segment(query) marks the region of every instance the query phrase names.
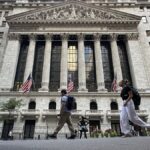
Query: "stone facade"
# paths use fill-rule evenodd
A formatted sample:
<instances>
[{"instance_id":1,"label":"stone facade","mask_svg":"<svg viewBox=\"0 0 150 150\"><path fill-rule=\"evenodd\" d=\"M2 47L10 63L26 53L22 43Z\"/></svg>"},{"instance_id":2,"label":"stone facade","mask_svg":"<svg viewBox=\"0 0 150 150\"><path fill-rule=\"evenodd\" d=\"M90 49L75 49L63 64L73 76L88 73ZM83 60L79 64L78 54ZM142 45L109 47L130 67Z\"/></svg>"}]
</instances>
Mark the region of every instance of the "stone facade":
<instances>
[{"instance_id":1,"label":"stone facade","mask_svg":"<svg viewBox=\"0 0 150 150\"><path fill-rule=\"evenodd\" d=\"M134 86L139 89L142 97L142 103L138 111L139 115L148 122L150 122L150 109L149 105L150 91L150 39L149 35L150 29L150 2L142 3L137 0L132 1L116 0L115 2L112 0L92 0L94 1L87 0L74 2L68 0L57 2L50 0L44 1L40 0L36 2L31 0L17 0L9 1L1 2L1 3L0 7L1 19L0 36L2 33L0 49L0 102L8 101L11 98L22 99L25 105L12 113L14 122L13 127L14 138L22 138L26 135L26 138L36 138L40 135L41 138L45 138L47 133L51 133L56 125L60 107L60 89L67 88L67 60L65 56L67 56L68 36L72 34L77 35L78 49L79 49L78 62L80 66L78 68L79 86L77 91L70 93L76 98L77 108L73 113L73 122L76 129L78 130L77 123L81 115L85 115L90 120L89 125L89 131L92 131L94 127L104 130L111 128L119 130L119 110L121 109L122 101L118 93L108 92L104 84L104 79L102 59L102 54L98 51L101 47L99 42L103 34L110 37L110 43L112 51L112 60L114 72L117 74L118 81L123 78L117 45L117 37L120 35L125 35L127 39L126 42L127 52L132 80ZM24 76L24 82L31 71L32 73L35 51L35 37L38 35L44 35L46 38L46 44L45 48L41 87L35 92L32 91L27 94L11 90L13 89L19 56L20 44L20 35L27 35L29 38L29 46ZM49 91L49 82L50 64L48 63L51 59L51 39L54 34L61 35L62 39L62 46L60 76L60 86L58 90L54 92ZM84 42L83 37L88 34L93 35L94 40L97 86L97 91L93 92L88 92L86 85L84 47ZM5 112L1 111L0 114L3 118L0 123L0 136L5 137L4 130L5 123L4 119L8 114ZM56 102L56 110L49 110L48 107L50 102ZM27 109L30 102L36 102L36 109L32 110ZM118 110L113 111L110 106L112 102L118 103ZM93 102L97 104L97 109L92 111L89 104ZM33 134L31 135L27 135L27 125L32 128ZM60 132L64 134L68 132L66 125Z\"/></svg>"}]
</instances>

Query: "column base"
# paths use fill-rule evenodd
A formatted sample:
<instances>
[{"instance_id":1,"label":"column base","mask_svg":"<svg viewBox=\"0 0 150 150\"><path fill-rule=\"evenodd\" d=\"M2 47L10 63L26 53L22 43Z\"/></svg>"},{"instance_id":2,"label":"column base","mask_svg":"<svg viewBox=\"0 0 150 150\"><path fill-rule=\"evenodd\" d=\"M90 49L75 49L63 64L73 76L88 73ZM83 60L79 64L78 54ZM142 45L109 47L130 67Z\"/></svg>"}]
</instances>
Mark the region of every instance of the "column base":
<instances>
[{"instance_id":1,"label":"column base","mask_svg":"<svg viewBox=\"0 0 150 150\"><path fill-rule=\"evenodd\" d=\"M84 91L84 93L88 92L88 89L84 88L79 88L78 90L79 94L80 92L83 93Z\"/></svg>"},{"instance_id":2,"label":"column base","mask_svg":"<svg viewBox=\"0 0 150 150\"><path fill-rule=\"evenodd\" d=\"M99 88L98 87L97 92L104 92L104 93L108 92L108 90L104 88Z\"/></svg>"},{"instance_id":3,"label":"column base","mask_svg":"<svg viewBox=\"0 0 150 150\"><path fill-rule=\"evenodd\" d=\"M43 88L38 89L38 92L49 92L49 89L45 87L41 87Z\"/></svg>"}]
</instances>

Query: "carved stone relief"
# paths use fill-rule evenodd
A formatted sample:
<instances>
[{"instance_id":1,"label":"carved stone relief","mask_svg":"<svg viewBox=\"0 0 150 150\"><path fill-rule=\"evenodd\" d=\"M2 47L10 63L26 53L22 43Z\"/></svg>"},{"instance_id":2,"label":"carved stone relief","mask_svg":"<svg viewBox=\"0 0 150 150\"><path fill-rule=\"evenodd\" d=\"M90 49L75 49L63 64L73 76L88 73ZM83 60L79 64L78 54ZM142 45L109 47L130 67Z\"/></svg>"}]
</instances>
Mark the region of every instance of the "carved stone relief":
<instances>
[{"instance_id":1,"label":"carved stone relief","mask_svg":"<svg viewBox=\"0 0 150 150\"><path fill-rule=\"evenodd\" d=\"M33 15L32 13L27 15L18 17L14 19L11 20L14 21L34 21L70 21L75 20L73 21L80 20L78 21L85 20L94 20L98 21L99 20L103 21L117 20L121 21L121 20L125 21L126 20L131 20L130 18L117 13L112 12L101 9L96 9L76 4L68 4L68 5L64 7L52 8L46 10L42 10L38 12L33 12Z\"/></svg>"}]
</instances>

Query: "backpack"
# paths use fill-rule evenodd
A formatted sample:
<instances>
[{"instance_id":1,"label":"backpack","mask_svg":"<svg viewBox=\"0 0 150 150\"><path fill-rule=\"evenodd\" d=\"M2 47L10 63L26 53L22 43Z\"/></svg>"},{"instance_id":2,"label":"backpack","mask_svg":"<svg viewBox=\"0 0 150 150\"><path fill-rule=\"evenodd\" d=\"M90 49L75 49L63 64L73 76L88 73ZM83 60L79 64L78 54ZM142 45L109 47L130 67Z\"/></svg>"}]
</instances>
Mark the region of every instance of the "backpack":
<instances>
[{"instance_id":1,"label":"backpack","mask_svg":"<svg viewBox=\"0 0 150 150\"><path fill-rule=\"evenodd\" d=\"M138 106L137 105L139 106L141 102L141 97L138 91L138 90L133 87L130 87L132 91L133 95L133 99L132 97L134 104L134 105Z\"/></svg>"},{"instance_id":2,"label":"backpack","mask_svg":"<svg viewBox=\"0 0 150 150\"><path fill-rule=\"evenodd\" d=\"M68 98L67 99L66 106L68 110L73 110L75 105L75 98L72 96L67 96Z\"/></svg>"}]
</instances>

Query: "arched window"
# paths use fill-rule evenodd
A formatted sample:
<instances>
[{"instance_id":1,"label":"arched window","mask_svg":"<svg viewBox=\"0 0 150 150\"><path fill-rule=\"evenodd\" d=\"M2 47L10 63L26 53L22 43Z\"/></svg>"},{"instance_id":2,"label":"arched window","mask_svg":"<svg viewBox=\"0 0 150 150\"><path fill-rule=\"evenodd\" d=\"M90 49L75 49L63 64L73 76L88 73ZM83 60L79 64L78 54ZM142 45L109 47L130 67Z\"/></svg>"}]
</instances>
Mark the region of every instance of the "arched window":
<instances>
[{"instance_id":1,"label":"arched window","mask_svg":"<svg viewBox=\"0 0 150 150\"><path fill-rule=\"evenodd\" d=\"M55 101L51 101L49 104L49 109L56 109L56 102Z\"/></svg>"},{"instance_id":2,"label":"arched window","mask_svg":"<svg viewBox=\"0 0 150 150\"><path fill-rule=\"evenodd\" d=\"M90 102L90 110L97 110L97 103L95 101L91 101L93 102Z\"/></svg>"},{"instance_id":3,"label":"arched window","mask_svg":"<svg viewBox=\"0 0 150 150\"><path fill-rule=\"evenodd\" d=\"M36 103L33 101L32 100L29 104L28 110L29 109L35 109L36 107Z\"/></svg>"},{"instance_id":4,"label":"arched window","mask_svg":"<svg viewBox=\"0 0 150 150\"><path fill-rule=\"evenodd\" d=\"M110 106L111 108L111 110L118 110L118 106L117 102L111 102Z\"/></svg>"}]
</instances>

